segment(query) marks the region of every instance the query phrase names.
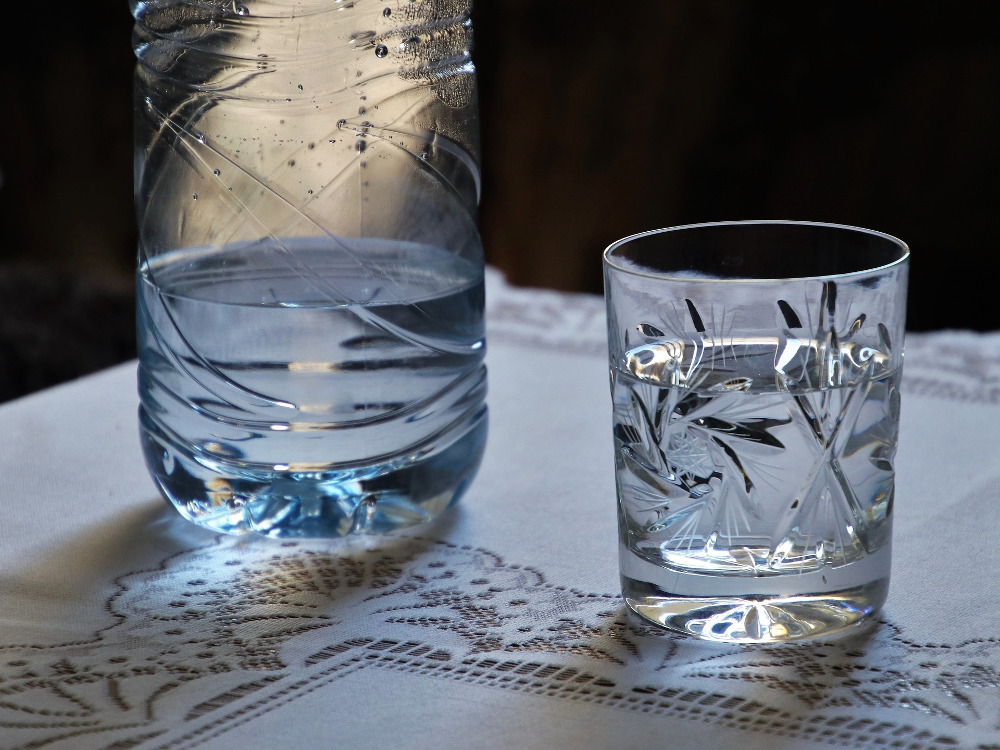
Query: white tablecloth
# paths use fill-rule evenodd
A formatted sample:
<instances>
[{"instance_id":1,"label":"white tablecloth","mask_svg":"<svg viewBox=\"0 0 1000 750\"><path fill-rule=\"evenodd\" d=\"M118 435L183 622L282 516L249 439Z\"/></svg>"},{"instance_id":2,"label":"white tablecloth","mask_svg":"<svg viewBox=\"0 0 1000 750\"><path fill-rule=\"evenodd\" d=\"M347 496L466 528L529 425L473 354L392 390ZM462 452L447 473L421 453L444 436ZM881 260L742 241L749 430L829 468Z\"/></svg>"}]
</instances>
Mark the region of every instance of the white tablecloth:
<instances>
[{"instance_id":1,"label":"white tablecloth","mask_svg":"<svg viewBox=\"0 0 1000 750\"><path fill-rule=\"evenodd\" d=\"M603 305L597 297L512 289L491 273L489 291L490 443L480 475L462 502L436 523L387 538L340 541L276 541L216 536L183 522L159 497L143 466L137 443L134 362L0 406L0 747L56 750L206 748L660 748L1000 748L1000 525L995 505L1000 489L1000 336L953 332L913 335L908 338L897 489L893 580L888 602L875 628L851 638L771 647L726 647L669 634L629 618L618 594L615 501Z\"/></svg>"}]
</instances>

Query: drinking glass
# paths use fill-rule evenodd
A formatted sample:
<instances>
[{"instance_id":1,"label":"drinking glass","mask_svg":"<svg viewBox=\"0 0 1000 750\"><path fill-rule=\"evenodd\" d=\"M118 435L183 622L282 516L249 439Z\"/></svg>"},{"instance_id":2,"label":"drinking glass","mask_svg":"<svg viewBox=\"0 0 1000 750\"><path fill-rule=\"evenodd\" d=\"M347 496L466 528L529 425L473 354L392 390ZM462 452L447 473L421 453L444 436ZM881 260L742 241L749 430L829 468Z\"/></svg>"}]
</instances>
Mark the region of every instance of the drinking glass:
<instances>
[{"instance_id":1,"label":"drinking glass","mask_svg":"<svg viewBox=\"0 0 1000 750\"><path fill-rule=\"evenodd\" d=\"M841 632L869 620L885 601L889 587L895 456L898 432L909 250L901 240L875 231L831 224L782 221L748 221L690 225L647 232L616 241L604 253L622 586L627 605L645 620L706 639L727 642L780 642Z\"/></svg>"}]
</instances>

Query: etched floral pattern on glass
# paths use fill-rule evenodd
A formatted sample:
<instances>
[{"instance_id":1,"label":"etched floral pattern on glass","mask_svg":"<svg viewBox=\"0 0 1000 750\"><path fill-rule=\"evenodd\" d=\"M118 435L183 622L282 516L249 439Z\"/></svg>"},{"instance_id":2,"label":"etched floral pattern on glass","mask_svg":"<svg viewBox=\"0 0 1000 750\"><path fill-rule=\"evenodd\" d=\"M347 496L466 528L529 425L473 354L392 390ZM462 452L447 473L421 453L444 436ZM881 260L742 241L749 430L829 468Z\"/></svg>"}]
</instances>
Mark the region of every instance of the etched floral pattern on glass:
<instances>
[{"instance_id":1,"label":"etched floral pattern on glass","mask_svg":"<svg viewBox=\"0 0 1000 750\"><path fill-rule=\"evenodd\" d=\"M771 335L741 331L739 312L717 304L702 310L691 300L661 306L658 320L645 321L626 329L624 356L612 366L617 471L622 540L639 557L683 572L757 576L807 572L852 563L882 547L889 535L893 492L893 466L899 410L899 373L887 327L847 304L838 309L836 281L824 281L819 306L779 299L773 304L778 324Z\"/></svg>"}]
</instances>

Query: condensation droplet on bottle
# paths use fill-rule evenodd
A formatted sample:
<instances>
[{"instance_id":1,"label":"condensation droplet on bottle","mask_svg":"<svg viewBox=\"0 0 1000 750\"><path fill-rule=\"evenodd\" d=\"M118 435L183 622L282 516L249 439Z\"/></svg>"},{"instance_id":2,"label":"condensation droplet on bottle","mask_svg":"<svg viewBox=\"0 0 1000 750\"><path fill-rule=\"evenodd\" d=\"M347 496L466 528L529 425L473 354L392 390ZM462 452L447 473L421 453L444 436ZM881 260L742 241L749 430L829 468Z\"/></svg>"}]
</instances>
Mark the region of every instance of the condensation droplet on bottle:
<instances>
[{"instance_id":1,"label":"condensation droplet on bottle","mask_svg":"<svg viewBox=\"0 0 1000 750\"><path fill-rule=\"evenodd\" d=\"M383 9L382 15L387 18L391 16L392 12L391 8L387 7Z\"/></svg>"},{"instance_id":2,"label":"condensation droplet on bottle","mask_svg":"<svg viewBox=\"0 0 1000 750\"><path fill-rule=\"evenodd\" d=\"M366 108L362 106L363 107L359 107L358 113L359 117L360 115L364 115L366 112Z\"/></svg>"},{"instance_id":3,"label":"condensation droplet on bottle","mask_svg":"<svg viewBox=\"0 0 1000 750\"><path fill-rule=\"evenodd\" d=\"M206 142L205 141L205 137L204 133L199 131L194 133L194 138L198 141L202 143Z\"/></svg>"},{"instance_id":4,"label":"condensation droplet on bottle","mask_svg":"<svg viewBox=\"0 0 1000 750\"><path fill-rule=\"evenodd\" d=\"M249 15L249 11L247 7L242 4L234 3L233 9L236 14L244 17Z\"/></svg>"},{"instance_id":5,"label":"condensation droplet on bottle","mask_svg":"<svg viewBox=\"0 0 1000 750\"><path fill-rule=\"evenodd\" d=\"M294 159L290 159L289 161L288 159L287 165L290 167L294 167L296 163Z\"/></svg>"},{"instance_id":6,"label":"condensation droplet on bottle","mask_svg":"<svg viewBox=\"0 0 1000 750\"><path fill-rule=\"evenodd\" d=\"M356 144L356 149L359 154L364 152L367 148L367 144L365 140L359 139Z\"/></svg>"},{"instance_id":7,"label":"condensation droplet on bottle","mask_svg":"<svg viewBox=\"0 0 1000 750\"><path fill-rule=\"evenodd\" d=\"M429 157L429 152L425 150L419 154L421 160L425 160Z\"/></svg>"},{"instance_id":8,"label":"condensation droplet on bottle","mask_svg":"<svg viewBox=\"0 0 1000 750\"><path fill-rule=\"evenodd\" d=\"M195 193L191 195L193 200L198 200L198 195L199 194Z\"/></svg>"},{"instance_id":9,"label":"condensation droplet on bottle","mask_svg":"<svg viewBox=\"0 0 1000 750\"><path fill-rule=\"evenodd\" d=\"M343 119L338 120L337 124L337 128L339 129L343 129L343 128L346 124L346 119L341 118ZM332 140L331 143L333 142Z\"/></svg>"},{"instance_id":10,"label":"condensation droplet on bottle","mask_svg":"<svg viewBox=\"0 0 1000 750\"><path fill-rule=\"evenodd\" d=\"M307 144L307 148L312 151L315 147L315 143L311 142Z\"/></svg>"},{"instance_id":11,"label":"condensation droplet on bottle","mask_svg":"<svg viewBox=\"0 0 1000 750\"><path fill-rule=\"evenodd\" d=\"M375 51L376 57L381 58L385 58L388 54L388 49L385 44L380 44L376 46Z\"/></svg>"},{"instance_id":12,"label":"condensation droplet on bottle","mask_svg":"<svg viewBox=\"0 0 1000 750\"><path fill-rule=\"evenodd\" d=\"M221 170L217 168L213 170L214 177L215 176L220 176L221 172Z\"/></svg>"},{"instance_id":13,"label":"condensation droplet on bottle","mask_svg":"<svg viewBox=\"0 0 1000 750\"><path fill-rule=\"evenodd\" d=\"M306 192L310 195L312 195L314 191L311 189L310 189Z\"/></svg>"}]
</instances>

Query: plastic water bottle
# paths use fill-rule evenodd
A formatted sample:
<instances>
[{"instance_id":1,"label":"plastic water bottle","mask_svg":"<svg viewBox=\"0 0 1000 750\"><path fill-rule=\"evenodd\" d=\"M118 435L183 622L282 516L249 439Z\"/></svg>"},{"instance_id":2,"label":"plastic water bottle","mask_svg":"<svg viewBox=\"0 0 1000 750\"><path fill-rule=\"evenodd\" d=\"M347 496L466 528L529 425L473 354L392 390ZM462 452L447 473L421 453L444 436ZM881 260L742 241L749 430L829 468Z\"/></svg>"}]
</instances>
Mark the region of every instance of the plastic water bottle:
<instances>
[{"instance_id":1,"label":"plastic water bottle","mask_svg":"<svg viewBox=\"0 0 1000 750\"><path fill-rule=\"evenodd\" d=\"M136 77L136 200L140 240L137 266L140 430L147 466L162 492L186 518L213 530L284 537L372 533L429 521L458 499L478 469L486 438L482 249L476 225L479 184L475 71L470 59L469 2L461 0L133 0Z\"/></svg>"}]
</instances>

